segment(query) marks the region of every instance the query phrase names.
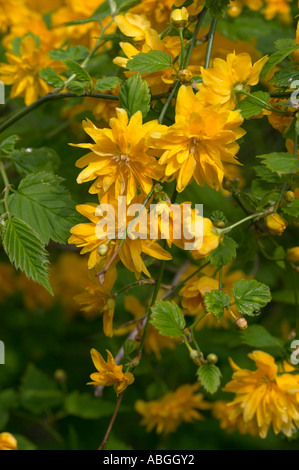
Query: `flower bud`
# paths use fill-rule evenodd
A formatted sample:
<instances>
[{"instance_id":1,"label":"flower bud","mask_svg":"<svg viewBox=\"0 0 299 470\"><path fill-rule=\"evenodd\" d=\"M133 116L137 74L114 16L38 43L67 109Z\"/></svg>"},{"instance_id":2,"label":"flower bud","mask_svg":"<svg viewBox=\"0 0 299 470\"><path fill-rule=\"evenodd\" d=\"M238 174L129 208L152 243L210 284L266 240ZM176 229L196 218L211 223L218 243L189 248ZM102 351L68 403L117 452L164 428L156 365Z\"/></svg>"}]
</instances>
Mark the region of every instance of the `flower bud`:
<instances>
[{"instance_id":1,"label":"flower bud","mask_svg":"<svg viewBox=\"0 0 299 470\"><path fill-rule=\"evenodd\" d=\"M207 360L210 364L216 364L218 361L218 356L216 354L212 353L210 353L209 355L208 353Z\"/></svg>"},{"instance_id":2,"label":"flower bud","mask_svg":"<svg viewBox=\"0 0 299 470\"><path fill-rule=\"evenodd\" d=\"M184 7L180 9L176 9L172 11L170 17L170 21L174 26L176 28L184 28L187 24L189 16L187 9Z\"/></svg>"},{"instance_id":3,"label":"flower bud","mask_svg":"<svg viewBox=\"0 0 299 470\"><path fill-rule=\"evenodd\" d=\"M98 251L99 256L101 256L102 257L107 255L109 250L108 246L104 244L103 244L99 246L97 251Z\"/></svg>"},{"instance_id":4,"label":"flower bud","mask_svg":"<svg viewBox=\"0 0 299 470\"><path fill-rule=\"evenodd\" d=\"M193 349L191 349L189 355L190 353L190 357L193 362L197 365L201 365L201 357L198 352L199 351L197 351Z\"/></svg>"},{"instance_id":5,"label":"flower bud","mask_svg":"<svg viewBox=\"0 0 299 470\"><path fill-rule=\"evenodd\" d=\"M291 262L295 263L299 261L299 246L295 247L294 247L287 250L287 259Z\"/></svg>"},{"instance_id":6,"label":"flower bud","mask_svg":"<svg viewBox=\"0 0 299 470\"><path fill-rule=\"evenodd\" d=\"M66 382L67 378L67 376L66 372L62 369L57 369L54 373L54 379L58 382L62 383Z\"/></svg>"},{"instance_id":7,"label":"flower bud","mask_svg":"<svg viewBox=\"0 0 299 470\"><path fill-rule=\"evenodd\" d=\"M284 196L286 201L289 202L290 202L294 201L295 197L296 197L294 192L292 191L288 191L284 194L286 195Z\"/></svg>"},{"instance_id":8,"label":"flower bud","mask_svg":"<svg viewBox=\"0 0 299 470\"><path fill-rule=\"evenodd\" d=\"M192 72L188 69L183 69L185 70L180 70L178 73L178 77L179 81L183 84L187 84L190 83L193 77L193 76Z\"/></svg>"},{"instance_id":9,"label":"flower bud","mask_svg":"<svg viewBox=\"0 0 299 470\"><path fill-rule=\"evenodd\" d=\"M287 223L285 219L275 212L274 214L271 214L266 217L266 224L271 234L280 236L283 233L287 226Z\"/></svg>"},{"instance_id":10,"label":"flower bud","mask_svg":"<svg viewBox=\"0 0 299 470\"><path fill-rule=\"evenodd\" d=\"M243 330L247 329L248 324L245 318L243 317L241 317L236 320L234 324L235 324L236 328L239 330Z\"/></svg>"}]
</instances>

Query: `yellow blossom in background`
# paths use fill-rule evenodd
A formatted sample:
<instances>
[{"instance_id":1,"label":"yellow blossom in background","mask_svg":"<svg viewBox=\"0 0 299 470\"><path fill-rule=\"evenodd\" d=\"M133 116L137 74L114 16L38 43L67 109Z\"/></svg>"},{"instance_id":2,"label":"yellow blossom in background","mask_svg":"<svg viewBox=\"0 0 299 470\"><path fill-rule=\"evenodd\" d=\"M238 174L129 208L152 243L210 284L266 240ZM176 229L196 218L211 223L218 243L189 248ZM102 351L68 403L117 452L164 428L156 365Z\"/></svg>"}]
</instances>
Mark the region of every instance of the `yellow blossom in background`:
<instances>
[{"instance_id":1,"label":"yellow blossom in background","mask_svg":"<svg viewBox=\"0 0 299 470\"><path fill-rule=\"evenodd\" d=\"M0 34L4 34L8 31L10 27L23 21L27 14L29 13L23 1L24 0L0 0Z\"/></svg>"},{"instance_id":2,"label":"yellow blossom in background","mask_svg":"<svg viewBox=\"0 0 299 470\"><path fill-rule=\"evenodd\" d=\"M287 258L290 262L295 263L297 263L299 260L299 247L297 246L295 247L293 247L287 250Z\"/></svg>"},{"instance_id":3,"label":"yellow blossom in background","mask_svg":"<svg viewBox=\"0 0 299 470\"><path fill-rule=\"evenodd\" d=\"M113 321L115 305L115 299L111 292L117 278L117 272L115 268L113 268L106 273L104 283L100 284L95 272L93 269L89 274L89 279L84 279L81 283L84 291L74 297L74 299L88 318L94 318L103 312L103 329L106 336L113 337Z\"/></svg>"},{"instance_id":4,"label":"yellow blossom in background","mask_svg":"<svg viewBox=\"0 0 299 470\"><path fill-rule=\"evenodd\" d=\"M289 4L289 0L265 0L266 5L263 11L264 14L266 19L269 20L273 19L275 16L279 16L279 18L283 23L290 24L292 20L291 14L291 9Z\"/></svg>"},{"instance_id":5,"label":"yellow blossom in background","mask_svg":"<svg viewBox=\"0 0 299 470\"><path fill-rule=\"evenodd\" d=\"M142 415L142 419L141 424L145 426L147 431L149 432L156 428L156 433L159 434L163 433L168 434L176 431L180 424L183 422L191 423L195 420L203 420L203 415L198 410L208 410L211 406L206 400L205 402L202 394L196 393L201 384L197 383L193 385L186 384L180 387L175 391L168 393L158 400L146 402L139 400L136 402L135 407L138 413Z\"/></svg>"},{"instance_id":6,"label":"yellow blossom in background","mask_svg":"<svg viewBox=\"0 0 299 470\"><path fill-rule=\"evenodd\" d=\"M229 16L233 17L237 17L241 14L244 7L245 6L254 11L260 10L263 5L263 1L261 0L231 0L228 7L228 12Z\"/></svg>"},{"instance_id":7,"label":"yellow blossom in background","mask_svg":"<svg viewBox=\"0 0 299 470\"><path fill-rule=\"evenodd\" d=\"M22 96L25 100L27 107L40 97L49 93L52 88L38 75L41 69L49 66L58 72L62 72L63 68L61 64L52 60L46 53L38 49L37 43L33 37L29 35L23 38L20 45L20 56L12 52L5 53L9 64L3 63L0 64L0 80L7 85L12 85L11 98Z\"/></svg>"},{"instance_id":8,"label":"yellow blossom in background","mask_svg":"<svg viewBox=\"0 0 299 470\"><path fill-rule=\"evenodd\" d=\"M205 183L218 190L224 176L224 169L223 162L238 163L236 156L240 146L235 142L246 133L239 127L243 121L240 112L223 109L220 105L205 106L191 87L181 86L178 94L176 106L175 123L169 127L163 126L163 132L156 132L151 136L150 143L154 148L165 150L159 161L162 165L166 164L165 176L172 179L177 178L177 189L180 193L194 179L202 187Z\"/></svg>"},{"instance_id":9,"label":"yellow blossom in background","mask_svg":"<svg viewBox=\"0 0 299 470\"><path fill-rule=\"evenodd\" d=\"M280 368L276 365L273 357L265 352L259 351L255 351L247 356L254 361L256 366L256 370L241 369L231 360L231 366L234 372L232 379L224 388L224 391L235 393L235 398L228 405L231 411L228 417L229 420L235 420L241 415L246 426L253 420L253 426L257 426L260 437L265 438L272 427L275 434L281 432L290 438L295 429L299 426L299 374L293 374L295 368L286 363Z\"/></svg>"},{"instance_id":10,"label":"yellow blossom in background","mask_svg":"<svg viewBox=\"0 0 299 470\"><path fill-rule=\"evenodd\" d=\"M246 95L236 95L236 90L243 90L250 93L250 87L256 85L259 80L259 76L262 69L269 57L265 56L253 64L250 55L247 53L236 54L232 53L227 55L226 60L219 58L214 59L211 67L206 69L201 66L201 72L203 83L198 85L200 92L200 98L209 104L215 104L220 103L230 109L235 109L237 100L244 97Z\"/></svg>"},{"instance_id":11,"label":"yellow blossom in background","mask_svg":"<svg viewBox=\"0 0 299 470\"><path fill-rule=\"evenodd\" d=\"M0 433L0 450L17 450L17 441L13 435L7 432L2 432L4 433Z\"/></svg>"},{"instance_id":12,"label":"yellow blossom in background","mask_svg":"<svg viewBox=\"0 0 299 470\"><path fill-rule=\"evenodd\" d=\"M121 31L125 35L134 39L134 41L138 41L145 40L145 31L151 27L151 23L147 20L145 16L141 15L138 15L130 13L126 13L125 15L119 15L115 16L114 20Z\"/></svg>"},{"instance_id":13,"label":"yellow blossom in background","mask_svg":"<svg viewBox=\"0 0 299 470\"><path fill-rule=\"evenodd\" d=\"M32 311L38 310L42 309L42 310L51 308L54 304L54 298L46 289L42 287L37 283L27 277L25 273L21 273L17 278L17 283L16 290L20 290L23 294L23 301L26 309Z\"/></svg>"},{"instance_id":14,"label":"yellow blossom in background","mask_svg":"<svg viewBox=\"0 0 299 470\"><path fill-rule=\"evenodd\" d=\"M171 13L174 0L142 0L139 4L133 7L130 11L136 14L143 14L150 19L151 23L158 27L160 25L169 21L170 13ZM164 29L164 25L162 25L162 30Z\"/></svg>"},{"instance_id":15,"label":"yellow blossom in background","mask_svg":"<svg viewBox=\"0 0 299 470\"><path fill-rule=\"evenodd\" d=\"M125 390L128 386L134 382L134 377L132 373L128 372L123 373L123 365L117 365L110 351L106 350L107 354L107 363L103 358L99 352L94 349L91 350L91 355L94 365L98 372L92 373L90 376L93 382L88 383L91 385L100 386L109 386L113 385L115 391L117 396Z\"/></svg>"},{"instance_id":16,"label":"yellow blossom in background","mask_svg":"<svg viewBox=\"0 0 299 470\"><path fill-rule=\"evenodd\" d=\"M64 0L25 0L25 3L28 8L35 11L42 13L42 14L50 12L56 10L61 7L65 3Z\"/></svg>"},{"instance_id":17,"label":"yellow blossom in background","mask_svg":"<svg viewBox=\"0 0 299 470\"><path fill-rule=\"evenodd\" d=\"M187 310L188 314L197 314L199 309L200 311L204 305L204 296L206 292L209 292L214 289L218 289L220 283L215 279L204 276L199 277L195 276L188 281L180 291L179 294L182 298L182 307Z\"/></svg>"},{"instance_id":18,"label":"yellow blossom in background","mask_svg":"<svg viewBox=\"0 0 299 470\"><path fill-rule=\"evenodd\" d=\"M283 233L287 226L287 221L277 213L273 213L275 214L271 214L266 217L266 224L271 234L280 236Z\"/></svg>"},{"instance_id":19,"label":"yellow blossom in background","mask_svg":"<svg viewBox=\"0 0 299 470\"><path fill-rule=\"evenodd\" d=\"M237 430L240 434L249 434L253 436L258 436L258 426L253 420L245 423L242 414L234 418L230 418L232 407L228 402L222 401L217 401L213 403L212 412L214 417L220 421L220 427L227 432L231 433Z\"/></svg>"},{"instance_id":20,"label":"yellow blossom in background","mask_svg":"<svg viewBox=\"0 0 299 470\"><path fill-rule=\"evenodd\" d=\"M293 116L290 116L274 112L266 112L268 119L269 122L273 128L277 130L283 134L288 130L293 120ZM286 109L284 106L277 106L276 103L283 103L288 101L286 100L285 100L277 98L271 98L269 102L270 105L273 106L279 110ZM287 108L290 112L294 111L294 108Z\"/></svg>"},{"instance_id":21,"label":"yellow blossom in background","mask_svg":"<svg viewBox=\"0 0 299 470\"><path fill-rule=\"evenodd\" d=\"M78 176L77 183L83 183L96 179L88 192L99 195L100 201L106 192L111 197L116 199L120 196L126 195L127 203L131 202L137 194L138 187L145 196L151 191L153 184L153 179L159 180L162 175L162 170L155 159L151 154L146 143L148 136L160 127L157 120L142 124L142 115L140 110L129 119L127 113L124 109L116 108L117 117L109 119L110 129L99 129L89 120L83 122L84 131L94 140L95 144L78 144L73 146L90 149L92 151L77 161L76 165L80 168L87 166Z\"/></svg>"}]
</instances>

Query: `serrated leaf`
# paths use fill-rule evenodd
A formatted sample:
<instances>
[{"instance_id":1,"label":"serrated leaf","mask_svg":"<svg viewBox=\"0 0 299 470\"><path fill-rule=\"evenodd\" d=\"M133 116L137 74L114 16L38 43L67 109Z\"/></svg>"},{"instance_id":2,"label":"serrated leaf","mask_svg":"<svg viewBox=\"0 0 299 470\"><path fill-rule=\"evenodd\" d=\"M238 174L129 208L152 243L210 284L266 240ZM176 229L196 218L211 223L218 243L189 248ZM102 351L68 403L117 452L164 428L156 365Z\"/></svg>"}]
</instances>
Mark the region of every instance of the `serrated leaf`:
<instances>
[{"instance_id":1,"label":"serrated leaf","mask_svg":"<svg viewBox=\"0 0 299 470\"><path fill-rule=\"evenodd\" d=\"M126 80L120 89L119 98L121 107L125 109L130 117L134 114L139 110L142 112L143 118L145 118L150 108L150 91L147 83L141 79L140 74L136 74Z\"/></svg>"},{"instance_id":2,"label":"serrated leaf","mask_svg":"<svg viewBox=\"0 0 299 470\"><path fill-rule=\"evenodd\" d=\"M78 45L74 46L70 46L65 49L59 48L49 52L49 56L52 60L59 61L59 60L64 61L68 59L71 59L75 61L82 60L86 58L88 54L88 50L89 49L84 46Z\"/></svg>"},{"instance_id":3,"label":"serrated leaf","mask_svg":"<svg viewBox=\"0 0 299 470\"><path fill-rule=\"evenodd\" d=\"M86 83L80 82L76 80L72 80L67 86L67 90L72 92L76 95L78 96L82 96L85 92L87 90L88 86Z\"/></svg>"},{"instance_id":4,"label":"serrated leaf","mask_svg":"<svg viewBox=\"0 0 299 470\"><path fill-rule=\"evenodd\" d=\"M150 323L158 330L161 335L172 337L183 337L183 331L186 325L185 319L183 314L181 310L176 303L167 301L160 300L155 303L156 304L152 307L152 311Z\"/></svg>"},{"instance_id":5,"label":"serrated leaf","mask_svg":"<svg viewBox=\"0 0 299 470\"><path fill-rule=\"evenodd\" d=\"M212 314L217 318L217 319L219 323L222 319L225 309L229 305L231 300L229 295L220 290L215 289L208 292L206 292L204 296L204 302L206 309L206 311Z\"/></svg>"},{"instance_id":6,"label":"serrated leaf","mask_svg":"<svg viewBox=\"0 0 299 470\"><path fill-rule=\"evenodd\" d=\"M38 415L50 409L48 408L56 408L61 405L63 396L56 383L41 371L37 369L34 365L30 364L27 369L22 379L20 390L20 400L22 407L34 414Z\"/></svg>"},{"instance_id":7,"label":"serrated leaf","mask_svg":"<svg viewBox=\"0 0 299 470\"><path fill-rule=\"evenodd\" d=\"M20 138L16 135L11 135L2 141L0 145L0 149L4 154L9 155L14 151L14 146L15 148L16 143L19 139Z\"/></svg>"},{"instance_id":8,"label":"serrated leaf","mask_svg":"<svg viewBox=\"0 0 299 470\"><path fill-rule=\"evenodd\" d=\"M95 90L102 92L110 90L115 88L123 83L123 79L122 81L119 77L107 77L97 80L97 82L95 88Z\"/></svg>"},{"instance_id":9,"label":"serrated leaf","mask_svg":"<svg viewBox=\"0 0 299 470\"><path fill-rule=\"evenodd\" d=\"M284 215L290 216L291 217L297 220L299 220L299 199L295 199L294 201L286 206L282 207L281 209Z\"/></svg>"},{"instance_id":10,"label":"serrated leaf","mask_svg":"<svg viewBox=\"0 0 299 470\"><path fill-rule=\"evenodd\" d=\"M237 244L230 236L225 236L216 249L211 252L208 258L212 266L223 266L229 263L236 257L236 252Z\"/></svg>"},{"instance_id":11,"label":"serrated leaf","mask_svg":"<svg viewBox=\"0 0 299 470\"><path fill-rule=\"evenodd\" d=\"M22 175L26 175L30 173L36 173L42 171L53 172L53 173L57 171L60 165L60 158L54 149L46 147L42 147L38 149L30 148L15 150L10 154L10 158L14 165L18 173Z\"/></svg>"},{"instance_id":12,"label":"serrated leaf","mask_svg":"<svg viewBox=\"0 0 299 470\"><path fill-rule=\"evenodd\" d=\"M268 168L264 166L261 165L253 167L253 169L256 173L258 177L262 179L264 181L270 183L278 183L280 182L280 178L277 174L277 173L272 171Z\"/></svg>"},{"instance_id":13,"label":"serrated leaf","mask_svg":"<svg viewBox=\"0 0 299 470\"><path fill-rule=\"evenodd\" d=\"M279 347L279 348L283 347L283 341L271 335L263 326L259 325L251 325L245 330L241 332L241 339L243 343L255 348Z\"/></svg>"},{"instance_id":14,"label":"serrated leaf","mask_svg":"<svg viewBox=\"0 0 299 470\"><path fill-rule=\"evenodd\" d=\"M62 80L60 76L51 67L48 67L41 69L39 73L40 76L46 83L55 88L63 88L64 86L64 80Z\"/></svg>"},{"instance_id":15,"label":"serrated leaf","mask_svg":"<svg viewBox=\"0 0 299 470\"><path fill-rule=\"evenodd\" d=\"M274 84L277 88L290 88L291 83L295 80L299 80L299 70L297 69L281 69L283 70L278 70L274 75L269 81L269 82Z\"/></svg>"},{"instance_id":16,"label":"serrated leaf","mask_svg":"<svg viewBox=\"0 0 299 470\"><path fill-rule=\"evenodd\" d=\"M64 62L67 67L72 73L76 75L77 82L78 81L82 81L80 82L92 84L92 80L89 74L85 68L81 67L77 62L72 59L66 59Z\"/></svg>"},{"instance_id":17,"label":"serrated leaf","mask_svg":"<svg viewBox=\"0 0 299 470\"><path fill-rule=\"evenodd\" d=\"M246 98L238 102L238 107L240 110L243 118L246 119L259 114L265 107L264 103L268 103L270 99L270 95L265 92L259 91L257 92L253 92L250 96L246 96Z\"/></svg>"},{"instance_id":18,"label":"serrated leaf","mask_svg":"<svg viewBox=\"0 0 299 470\"><path fill-rule=\"evenodd\" d=\"M25 222L15 217L6 220L3 235L3 247L10 260L15 266L17 269L21 269L27 276L43 286L52 294L52 291L49 282L47 253L40 238L38 236L36 232Z\"/></svg>"},{"instance_id":19,"label":"serrated leaf","mask_svg":"<svg viewBox=\"0 0 299 470\"><path fill-rule=\"evenodd\" d=\"M279 176L287 174L291 174L296 173L299 169L299 160L296 158L291 153L287 152L273 152L273 153L256 156L261 159L263 164L270 170L277 173Z\"/></svg>"},{"instance_id":20,"label":"serrated leaf","mask_svg":"<svg viewBox=\"0 0 299 470\"><path fill-rule=\"evenodd\" d=\"M255 280L246 280L242 279L236 282L235 282L232 288L232 294L234 298L236 307L241 315L254 315L255 313L259 313L261 308L265 307L271 300L271 295L270 290L268 286Z\"/></svg>"},{"instance_id":21,"label":"serrated leaf","mask_svg":"<svg viewBox=\"0 0 299 470\"><path fill-rule=\"evenodd\" d=\"M198 379L203 387L208 393L213 394L219 389L221 382L221 377L222 375L220 370L216 365L212 364L202 364L197 371L197 375Z\"/></svg>"},{"instance_id":22,"label":"serrated leaf","mask_svg":"<svg viewBox=\"0 0 299 470\"><path fill-rule=\"evenodd\" d=\"M127 67L130 71L134 72L145 73L152 73L160 71L169 68L172 64L172 57L165 52L157 50L152 50L145 53L140 53L134 56L127 63Z\"/></svg>"},{"instance_id":23,"label":"serrated leaf","mask_svg":"<svg viewBox=\"0 0 299 470\"><path fill-rule=\"evenodd\" d=\"M282 49L274 53L270 56L268 60L265 64L260 74L260 80L263 80L267 75L275 66L281 62L298 48L298 46L294 45L293 46Z\"/></svg>"},{"instance_id":24,"label":"serrated leaf","mask_svg":"<svg viewBox=\"0 0 299 470\"><path fill-rule=\"evenodd\" d=\"M29 224L38 234L44 243L48 243L50 239L59 243L65 243L69 235L70 228L78 222L77 214L75 210L75 206L68 191L61 185L62 178L47 172L41 172L39 173L31 174L24 178L20 183L17 191L10 195L8 201L9 209L12 215L20 218Z\"/></svg>"}]
</instances>

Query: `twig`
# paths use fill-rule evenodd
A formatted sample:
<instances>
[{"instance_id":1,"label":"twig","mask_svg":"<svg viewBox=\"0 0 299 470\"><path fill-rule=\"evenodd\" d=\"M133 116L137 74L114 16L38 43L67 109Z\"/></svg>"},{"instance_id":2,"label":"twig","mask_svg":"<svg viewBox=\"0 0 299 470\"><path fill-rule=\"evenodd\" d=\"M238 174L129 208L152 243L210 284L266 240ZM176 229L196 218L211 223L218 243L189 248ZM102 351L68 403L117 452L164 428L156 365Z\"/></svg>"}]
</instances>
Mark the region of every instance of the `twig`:
<instances>
[{"instance_id":1,"label":"twig","mask_svg":"<svg viewBox=\"0 0 299 470\"><path fill-rule=\"evenodd\" d=\"M117 415L119 409L123 396L124 392L122 392L119 396L117 400L115 409L112 417L110 422L103 440L98 449L98 450L102 450L103 448L106 444L110 433Z\"/></svg>"}]
</instances>

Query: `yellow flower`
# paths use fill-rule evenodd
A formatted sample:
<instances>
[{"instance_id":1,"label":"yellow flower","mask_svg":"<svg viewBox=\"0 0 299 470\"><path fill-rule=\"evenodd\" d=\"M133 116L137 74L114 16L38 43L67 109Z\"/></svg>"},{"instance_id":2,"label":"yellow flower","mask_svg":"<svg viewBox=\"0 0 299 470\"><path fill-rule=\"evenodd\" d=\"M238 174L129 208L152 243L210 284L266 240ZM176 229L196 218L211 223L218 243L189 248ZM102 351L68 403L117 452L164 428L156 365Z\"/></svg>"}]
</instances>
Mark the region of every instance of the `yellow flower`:
<instances>
[{"instance_id":1,"label":"yellow flower","mask_svg":"<svg viewBox=\"0 0 299 470\"><path fill-rule=\"evenodd\" d=\"M177 189L180 193L194 178L199 185L207 184L218 190L224 176L224 169L223 162L238 163L235 156L239 149L236 140L244 135L245 131L239 127L244 122L239 111L224 110L220 105L206 106L200 101L198 94L194 94L191 87L181 86L177 98L175 124L169 127L163 126L164 131L155 133L151 136L150 143L154 148L165 150L159 162L166 165L165 176L177 179Z\"/></svg>"},{"instance_id":2,"label":"yellow flower","mask_svg":"<svg viewBox=\"0 0 299 470\"><path fill-rule=\"evenodd\" d=\"M289 4L288 1L284 0L265 0L266 6L264 10L263 11L264 14L266 19L269 20L273 19L277 14L283 23L290 23L292 20L291 14L291 9Z\"/></svg>"},{"instance_id":3,"label":"yellow flower","mask_svg":"<svg viewBox=\"0 0 299 470\"><path fill-rule=\"evenodd\" d=\"M25 6L23 0L0 0L0 33L1 35L5 34L12 25L22 22L28 13L28 11Z\"/></svg>"},{"instance_id":4,"label":"yellow flower","mask_svg":"<svg viewBox=\"0 0 299 470\"><path fill-rule=\"evenodd\" d=\"M191 423L195 420L202 420L203 416L197 410L205 410L210 408L210 404L204 401L203 396L204 395L196 393L201 384L197 383L193 385L186 384L180 387L175 391L168 393L158 400L146 402L139 400L135 403L135 408L143 417L141 424L146 426L147 431L150 432L156 427L156 433L159 434L163 433L168 434L176 431L180 424L183 422Z\"/></svg>"},{"instance_id":5,"label":"yellow flower","mask_svg":"<svg viewBox=\"0 0 299 470\"><path fill-rule=\"evenodd\" d=\"M242 415L245 425L253 421L255 426L257 426L260 437L265 438L271 426L276 434L281 432L290 438L295 429L299 426L299 374L290 374L296 370L285 362L279 369L275 363L274 358L270 355L261 351L255 351L247 356L255 362L257 369L253 371L239 368L231 359L231 365L234 371L232 379L224 388L224 391L235 393L236 395L233 401L228 404L231 410L228 419L233 420Z\"/></svg>"},{"instance_id":6,"label":"yellow flower","mask_svg":"<svg viewBox=\"0 0 299 470\"><path fill-rule=\"evenodd\" d=\"M42 13L42 14L50 12L55 10L59 8L63 5L64 1L65 0L25 0L25 5L32 10Z\"/></svg>"},{"instance_id":7,"label":"yellow flower","mask_svg":"<svg viewBox=\"0 0 299 470\"><path fill-rule=\"evenodd\" d=\"M198 310L203 307L204 297L205 293L210 291L219 287L219 282L215 279L204 276L199 277L195 276L188 281L180 291L179 294L182 298L182 304L183 308L187 310L188 313L193 314L198 313Z\"/></svg>"},{"instance_id":8,"label":"yellow flower","mask_svg":"<svg viewBox=\"0 0 299 470\"><path fill-rule=\"evenodd\" d=\"M242 434L249 434L253 436L258 436L258 428L256 424L253 420L245 423L242 414L234 418L230 418L232 407L228 402L222 401L217 401L213 403L212 412L215 418L217 418L220 422L220 427L225 430L229 433L231 433L237 430Z\"/></svg>"},{"instance_id":9,"label":"yellow flower","mask_svg":"<svg viewBox=\"0 0 299 470\"><path fill-rule=\"evenodd\" d=\"M117 15L114 19L118 27L123 34L134 39L134 41L138 41L145 40L145 31L151 27L150 22L142 15L138 15L130 13L126 13L125 15Z\"/></svg>"},{"instance_id":10,"label":"yellow flower","mask_svg":"<svg viewBox=\"0 0 299 470\"><path fill-rule=\"evenodd\" d=\"M132 13L143 14L150 19L151 23L158 24L164 23L168 21L170 14L172 10L173 0L142 0L139 4L132 8L131 11Z\"/></svg>"},{"instance_id":11,"label":"yellow flower","mask_svg":"<svg viewBox=\"0 0 299 470\"><path fill-rule=\"evenodd\" d=\"M98 204L90 203L77 206L77 211L89 219L91 223L78 224L70 230L72 234L69 240L69 244L74 244L81 248L81 254L90 253L88 264L89 269L92 269L102 261L101 265L105 266L118 249L117 257L115 259L115 264L120 259L123 264L131 271L135 273L136 278L139 279L142 272L150 277L150 274L145 265L141 257L142 253L149 255L157 259L166 260L171 260L171 255L160 246L156 241L151 239L131 238L128 235L119 249L120 240L114 240L106 238L98 238L96 226L102 217L95 215ZM98 250L101 245L105 245L108 247L107 256L101 257ZM119 226L116 223L116 234ZM127 223L130 224L130 218L128 217ZM119 219L116 216L116 221Z\"/></svg>"},{"instance_id":12,"label":"yellow flower","mask_svg":"<svg viewBox=\"0 0 299 470\"><path fill-rule=\"evenodd\" d=\"M287 116L279 113L273 112L267 112L267 114L268 120L272 127L277 130L283 134L286 133L290 126L293 120L293 116ZM273 106L279 110L284 109L284 107L278 106L275 104L279 102L282 103L288 101L286 100L282 100L278 98L274 98L270 99L269 104ZM287 109L291 112L296 110L293 108L289 108Z\"/></svg>"},{"instance_id":13,"label":"yellow flower","mask_svg":"<svg viewBox=\"0 0 299 470\"><path fill-rule=\"evenodd\" d=\"M21 96L25 98L25 104L28 106L35 101L41 96L48 94L52 88L39 76L39 72L41 69L49 66L58 72L62 71L61 65L51 60L48 54L38 49L35 39L30 34L22 39L20 47L20 56L11 52L7 52L6 56L8 60L8 64L4 63L0 64L0 80L7 85L12 85L11 98Z\"/></svg>"},{"instance_id":14,"label":"yellow flower","mask_svg":"<svg viewBox=\"0 0 299 470\"><path fill-rule=\"evenodd\" d=\"M287 250L287 258L290 262L295 263L299 261L299 247L297 246L295 247L293 247Z\"/></svg>"},{"instance_id":15,"label":"yellow flower","mask_svg":"<svg viewBox=\"0 0 299 470\"><path fill-rule=\"evenodd\" d=\"M229 4L228 10L228 14L232 17L235 17L240 15L245 5L249 8L254 11L259 10L263 5L263 4L262 0L231 0Z\"/></svg>"},{"instance_id":16,"label":"yellow flower","mask_svg":"<svg viewBox=\"0 0 299 470\"><path fill-rule=\"evenodd\" d=\"M98 194L100 201L105 194L116 199L120 196L126 195L128 204L137 194L139 188L144 195L148 195L152 188L154 179L158 180L162 177L162 172L155 158L150 153L146 141L149 135L160 127L157 120L142 124L142 115L140 111L136 112L129 121L127 113L124 109L116 108L117 117L109 119L110 129L99 129L89 120L83 122L84 131L94 140L95 144L78 144L73 146L90 149L92 151L77 161L76 165L80 168L87 166L79 175L77 180L79 184L96 179L88 192Z\"/></svg>"},{"instance_id":17,"label":"yellow flower","mask_svg":"<svg viewBox=\"0 0 299 470\"><path fill-rule=\"evenodd\" d=\"M82 285L84 289L84 292L79 294L74 297L74 300L81 306L81 310L83 310L90 319L103 312L103 327L105 335L111 337L113 336L113 321L115 305L115 299L111 292L112 287L113 287L117 277L117 270L114 268L107 272L105 276L104 283L101 285L93 270L89 275L89 279L82 280Z\"/></svg>"},{"instance_id":18,"label":"yellow flower","mask_svg":"<svg viewBox=\"0 0 299 470\"><path fill-rule=\"evenodd\" d=\"M201 72L203 83L198 85L200 92L200 96L209 104L215 104L219 103L233 110L236 106L236 100L240 97L234 93L239 90L250 91L250 87L258 83L260 73L265 63L268 59L268 55L263 57L253 64L250 55L247 53L236 54L234 52L226 56L226 61L220 58L214 59L212 67L205 69L201 66Z\"/></svg>"},{"instance_id":19,"label":"yellow flower","mask_svg":"<svg viewBox=\"0 0 299 470\"><path fill-rule=\"evenodd\" d=\"M171 12L170 18L170 22L177 28L185 27L188 21L189 15L187 10L184 6L182 9L176 9Z\"/></svg>"},{"instance_id":20,"label":"yellow flower","mask_svg":"<svg viewBox=\"0 0 299 470\"><path fill-rule=\"evenodd\" d=\"M123 373L123 365L118 365L116 364L112 355L107 349L107 363L103 358L99 352L94 349L91 350L91 355L94 365L98 372L93 373L89 376L93 382L88 383L88 385L103 386L109 386L113 385L117 396L125 390L128 386L134 382L134 377L132 373L128 372Z\"/></svg>"},{"instance_id":21,"label":"yellow flower","mask_svg":"<svg viewBox=\"0 0 299 470\"><path fill-rule=\"evenodd\" d=\"M266 224L271 234L280 236L283 233L287 226L287 221L277 213L273 213L275 214L271 214L266 217Z\"/></svg>"},{"instance_id":22,"label":"yellow flower","mask_svg":"<svg viewBox=\"0 0 299 470\"><path fill-rule=\"evenodd\" d=\"M0 450L17 450L17 441L12 434L11 434L7 432L2 432L4 433L0 433Z\"/></svg>"}]
</instances>

